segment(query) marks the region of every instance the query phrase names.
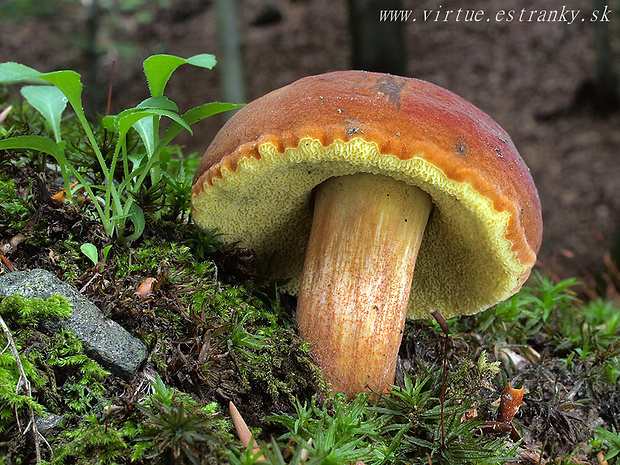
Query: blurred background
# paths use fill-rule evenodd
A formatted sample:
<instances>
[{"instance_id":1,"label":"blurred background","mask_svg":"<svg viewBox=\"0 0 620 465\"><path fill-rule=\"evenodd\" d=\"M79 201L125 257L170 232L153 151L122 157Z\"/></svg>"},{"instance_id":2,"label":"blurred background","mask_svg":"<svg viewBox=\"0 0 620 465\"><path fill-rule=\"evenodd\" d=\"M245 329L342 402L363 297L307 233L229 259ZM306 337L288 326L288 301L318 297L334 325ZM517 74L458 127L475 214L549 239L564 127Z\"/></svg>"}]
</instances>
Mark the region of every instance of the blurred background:
<instances>
[{"instance_id":1,"label":"blurred background","mask_svg":"<svg viewBox=\"0 0 620 465\"><path fill-rule=\"evenodd\" d=\"M210 100L246 102L304 76L344 69L375 70L424 79L454 91L489 114L508 131L533 174L542 201L545 230L539 266L560 277L577 276L590 282L595 275L604 292L616 292L604 281L614 274L612 260L620 259L620 26L620 0L565 0L464 1L451 0L57 0L0 0L0 62L17 61L42 71L73 69L81 73L85 87L85 105L92 114L105 113L110 82L113 88L111 114L134 105L149 95L140 65L151 54L168 53L186 57L201 53L214 53L220 63L211 71L182 66L169 83L166 91L184 110ZM188 152L202 153L224 121L215 117L196 127L194 136L182 140ZM406 10L396 14L387 10Z\"/></svg>"}]
</instances>

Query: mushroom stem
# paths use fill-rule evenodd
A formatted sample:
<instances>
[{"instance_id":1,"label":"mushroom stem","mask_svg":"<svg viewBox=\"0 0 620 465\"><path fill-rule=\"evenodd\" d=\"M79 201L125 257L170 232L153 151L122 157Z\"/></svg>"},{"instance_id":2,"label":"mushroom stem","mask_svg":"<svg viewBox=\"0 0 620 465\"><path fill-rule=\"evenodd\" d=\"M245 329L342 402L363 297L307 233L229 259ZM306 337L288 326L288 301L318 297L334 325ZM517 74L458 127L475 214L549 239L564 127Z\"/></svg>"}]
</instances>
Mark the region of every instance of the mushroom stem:
<instances>
[{"instance_id":1,"label":"mushroom stem","mask_svg":"<svg viewBox=\"0 0 620 465\"><path fill-rule=\"evenodd\" d=\"M432 205L430 196L420 189L385 176L361 173L340 177L330 178L317 188L313 221L305 261L297 308L297 320L301 337L310 343L313 356L335 392L344 392L349 398L369 388L384 393L394 381L395 368L406 316L416 258Z\"/></svg>"}]
</instances>

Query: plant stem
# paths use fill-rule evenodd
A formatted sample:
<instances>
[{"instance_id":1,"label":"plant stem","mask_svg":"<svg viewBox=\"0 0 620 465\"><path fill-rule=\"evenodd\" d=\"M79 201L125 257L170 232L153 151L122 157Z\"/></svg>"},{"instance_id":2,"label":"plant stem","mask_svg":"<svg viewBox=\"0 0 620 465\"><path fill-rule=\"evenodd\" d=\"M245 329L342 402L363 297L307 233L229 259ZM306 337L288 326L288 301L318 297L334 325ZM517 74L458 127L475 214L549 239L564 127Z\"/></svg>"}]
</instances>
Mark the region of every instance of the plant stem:
<instances>
[{"instance_id":1,"label":"plant stem","mask_svg":"<svg viewBox=\"0 0 620 465\"><path fill-rule=\"evenodd\" d=\"M432 315L438 323L444 334L444 348L442 370L442 381L440 398L441 408L441 425L442 443L442 447L445 448L445 417L444 413L445 407L445 392L447 377L447 363L448 353L449 333L450 335L449 327L446 321L439 311L435 310Z\"/></svg>"}]
</instances>

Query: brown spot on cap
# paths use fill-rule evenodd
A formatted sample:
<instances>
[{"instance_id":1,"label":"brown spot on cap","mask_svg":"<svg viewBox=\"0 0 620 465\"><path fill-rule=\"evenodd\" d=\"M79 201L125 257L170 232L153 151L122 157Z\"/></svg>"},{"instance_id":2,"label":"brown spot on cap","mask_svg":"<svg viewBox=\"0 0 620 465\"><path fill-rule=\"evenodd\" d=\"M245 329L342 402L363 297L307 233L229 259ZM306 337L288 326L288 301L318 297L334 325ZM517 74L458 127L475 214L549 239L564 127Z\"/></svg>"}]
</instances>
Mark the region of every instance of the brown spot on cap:
<instances>
[{"instance_id":1,"label":"brown spot on cap","mask_svg":"<svg viewBox=\"0 0 620 465\"><path fill-rule=\"evenodd\" d=\"M402 90L406 84L406 80L390 75L386 75L377 79L377 83L375 84L374 89L378 92L387 96L389 101L395 105L400 108L400 98Z\"/></svg>"}]
</instances>

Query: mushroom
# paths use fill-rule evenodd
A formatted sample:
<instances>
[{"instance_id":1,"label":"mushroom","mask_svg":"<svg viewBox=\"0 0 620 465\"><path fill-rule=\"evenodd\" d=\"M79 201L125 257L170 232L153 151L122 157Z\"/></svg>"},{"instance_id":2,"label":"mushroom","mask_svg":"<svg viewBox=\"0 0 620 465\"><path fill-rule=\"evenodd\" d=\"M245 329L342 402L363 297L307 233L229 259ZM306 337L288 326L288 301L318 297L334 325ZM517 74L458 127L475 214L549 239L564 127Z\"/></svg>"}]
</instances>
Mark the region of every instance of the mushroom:
<instances>
[{"instance_id":1,"label":"mushroom","mask_svg":"<svg viewBox=\"0 0 620 465\"><path fill-rule=\"evenodd\" d=\"M253 101L236 113L219 131L200 162L192 185L192 213L195 223L203 229L217 228L227 241L241 243L269 263L273 278L287 280L282 290L298 295L297 320L301 337L308 342L316 362L335 391L351 396L368 389L386 393L394 380L397 357L406 318L425 318L437 309L445 318L482 311L518 291L529 275L541 243L542 225L540 202L531 175L507 133L487 115L455 94L423 80L360 71L342 71L304 78Z\"/></svg>"}]
</instances>

